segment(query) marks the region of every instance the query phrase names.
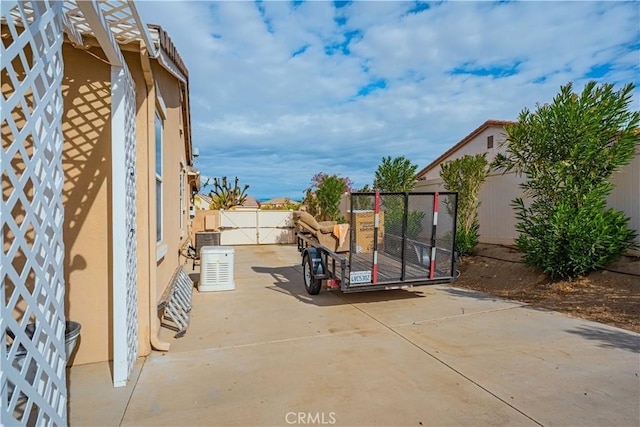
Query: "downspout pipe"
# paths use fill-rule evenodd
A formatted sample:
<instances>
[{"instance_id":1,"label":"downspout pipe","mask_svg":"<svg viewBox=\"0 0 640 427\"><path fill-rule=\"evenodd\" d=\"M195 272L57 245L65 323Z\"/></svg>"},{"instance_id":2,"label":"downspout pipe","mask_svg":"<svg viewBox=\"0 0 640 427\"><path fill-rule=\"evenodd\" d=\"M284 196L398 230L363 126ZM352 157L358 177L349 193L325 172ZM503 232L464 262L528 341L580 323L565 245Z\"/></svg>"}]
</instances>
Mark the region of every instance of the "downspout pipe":
<instances>
[{"instance_id":1,"label":"downspout pipe","mask_svg":"<svg viewBox=\"0 0 640 427\"><path fill-rule=\"evenodd\" d=\"M149 269L149 311L150 343L153 349L159 351L168 351L170 347L170 343L160 340L159 335L160 323L157 315L158 311L157 306L157 285L155 263L156 245L152 238L148 238L148 252L150 256L148 265ZM146 48L142 47L140 51L141 65L145 80L147 95L147 135L150 136L155 132L155 125L154 121L155 113L155 86L150 62ZM146 178L147 188L151 188L151 182L156 179L154 169L150 167L151 163L155 161L155 156L151 147L150 139L146 138L148 146L146 163ZM155 191L147 191L147 206L149 206L147 224L152 224L156 216L151 214L156 203L155 196Z\"/></svg>"}]
</instances>

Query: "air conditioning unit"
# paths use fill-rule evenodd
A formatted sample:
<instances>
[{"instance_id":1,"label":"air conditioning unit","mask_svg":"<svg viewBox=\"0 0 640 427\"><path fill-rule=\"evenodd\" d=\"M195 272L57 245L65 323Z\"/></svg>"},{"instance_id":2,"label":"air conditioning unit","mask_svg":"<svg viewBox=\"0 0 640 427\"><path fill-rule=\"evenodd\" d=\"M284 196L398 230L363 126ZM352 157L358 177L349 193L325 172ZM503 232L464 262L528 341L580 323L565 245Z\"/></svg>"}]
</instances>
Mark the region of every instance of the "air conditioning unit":
<instances>
[{"instance_id":1,"label":"air conditioning unit","mask_svg":"<svg viewBox=\"0 0 640 427\"><path fill-rule=\"evenodd\" d=\"M195 234L196 252L199 254L202 248L208 246L220 246L220 232L196 232Z\"/></svg>"},{"instance_id":2,"label":"air conditioning unit","mask_svg":"<svg viewBox=\"0 0 640 427\"><path fill-rule=\"evenodd\" d=\"M211 291L223 291L235 289L234 272L234 248L227 246L206 246L201 248L200 257L200 278L198 286L198 290L202 292Z\"/></svg>"}]
</instances>

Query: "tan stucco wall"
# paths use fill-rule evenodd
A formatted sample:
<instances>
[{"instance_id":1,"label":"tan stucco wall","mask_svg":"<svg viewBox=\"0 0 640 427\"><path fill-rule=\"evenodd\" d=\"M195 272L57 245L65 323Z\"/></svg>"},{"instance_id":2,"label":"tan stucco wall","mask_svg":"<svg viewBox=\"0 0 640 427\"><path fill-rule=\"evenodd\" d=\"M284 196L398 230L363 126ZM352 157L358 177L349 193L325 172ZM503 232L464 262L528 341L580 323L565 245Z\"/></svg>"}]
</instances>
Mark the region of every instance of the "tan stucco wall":
<instances>
[{"instance_id":1,"label":"tan stucco wall","mask_svg":"<svg viewBox=\"0 0 640 427\"><path fill-rule=\"evenodd\" d=\"M182 213L179 204L180 185L179 180L180 169L186 167L185 151L184 146L180 92L176 79L156 63L152 63L152 71L165 106L167 115L163 130L163 215L163 241L158 245L158 249L166 245L166 255L157 262L156 289L156 301L159 299L170 280L175 270L183 261L179 255L179 250L188 236L186 227L189 221L188 210ZM180 231L180 215L184 215L184 235ZM155 240L155 225L152 236ZM155 172L155 163L151 169ZM185 194L186 202L190 198Z\"/></svg>"},{"instance_id":2,"label":"tan stucco wall","mask_svg":"<svg viewBox=\"0 0 640 427\"><path fill-rule=\"evenodd\" d=\"M110 261L110 188L109 181L111 172L110 67L87 53L64 44L63 51L65 72L63 82L64 109L63 128L65 145L63 153L64 185L63 198L65 210L64 227L66 296L65 313L68 319L80 322L82 326L81 337L73 364L79 364L109 359L112 352L111 326L112 322L112 297L110 289L111 274ZM99 50L93 49L94 54L101 55Z\"/></svg>"},{"instance_id":3,"label":"tan stucco wall","mask_svg":"<svg viewBox=\"0 0 640 427\"><path fill-rule=\"evenodd\" d=\"M632 160L630 164L626 165L622 170L613 174L611 181L615 187L611 194L607 197L608 205L625 213L630 219L629 226L637 231L639 235L636 239L636 241L640 247L640 150ZM640 249L633 251L636 255L640 254Z\"/></svg>"},{"instance_id":4,"label":"tan stucco wall","mask_svg":"<svg viewBox=\"0 0 640 427\"><path fill-rule=\"evenodd\" d=\"M515 226L517 222L511 202L515 197L524 197L519 185L523 182L524 178L512 172L504 174L497 172L492 172L483 184L479 193L480 206L478 210L478 218L480 226L480 242L496 244L513 244L518 235ZM638 232L639 236L636 240L640 245L640 154L636 154L632 161L618 172L614 173L611 178L614 188L612 192L607 198L609 207L622 211L629 219L628 226ZM413 191L418 192L446 191L439 175L432 179L417 182ZM486 135L480 135L479 140L471 141L468 145L477 149L474 153L471 149L464 150L464 154L474 154L486 151ZM440 165L428 172L430 177L436 172L439 174ZM452 160L462 155L460 150L446 160ZM640 253L638 250L630 250L629 253L636 255Z\"/></svg>"},{"instance_id":5,"label":"tan stucco wall","mask_svg":"<svg viewBox=\"0 0 640 427\"><path fill-rule=\"evenodd\" d=\"M487 153L487 159L490 163L493 160L497 153L504 151L504 147L500 147L500 144L507 138L504 129L499 126L490 126L484 130L470 141L443 160L443 161L450 161L465 155L474 155L480 153ZM439 179L440 169L440 165L438 164L424 175L424 180L429 181L435 179ZM494 141L493 148L489 149L487 147L487 136L493 136Z\"/></svg>"},{"instance_id":6,"label":"tan stucco wall","mask_svg":"<svg viewBox=\"0 0 640 427\"><path fill-rule=\"evenodd\" d=\"M65 71L63 93L65 97L63 127L65 142L63 165L65 172L64 200L65 204L64 238L66 251L65 264L65 278L67 283L66 316L82 324L81 339L73 363L82 364L112 359L112 302L110 246L111 238L111 171L110 66L85 52L65 44L63 48ZM178 81L163 69L152 64L153 73L165 103L167 115L164 128L163 224L164 236L162 244L156 246L155 199L155 142L154 127L155 87L149 92L145 81L139 54L135 52L124 52L125 57L136 87L137 186L138 284L139 356L150 354L150 320L158 314L153 308L167 285L175 269L186 260L179 258L179 248L189 237L189 193L186 174L183 173L185 206L180 207L180 169L186 167L185 148L182 132L181 100ZM165 245L167 250L163 258L157 261L156 249ZM99 49L93 49L95 55L104 56ZM180 216L183 216L183 231L180 230Z\"/></svg>"},{"instance_id":7,"label":"tan stucco wall","mask_svg":"<svg viewBox=\"0 0 640 427\"><path fill-rule=\"evenodd\" d=\"M220 220L220 212L217 210L197 210L193 219L192 225L191 236L192 245L195 247L195 233L205 231L215 231L219 230Z\"/></svg>"}]
</instances>

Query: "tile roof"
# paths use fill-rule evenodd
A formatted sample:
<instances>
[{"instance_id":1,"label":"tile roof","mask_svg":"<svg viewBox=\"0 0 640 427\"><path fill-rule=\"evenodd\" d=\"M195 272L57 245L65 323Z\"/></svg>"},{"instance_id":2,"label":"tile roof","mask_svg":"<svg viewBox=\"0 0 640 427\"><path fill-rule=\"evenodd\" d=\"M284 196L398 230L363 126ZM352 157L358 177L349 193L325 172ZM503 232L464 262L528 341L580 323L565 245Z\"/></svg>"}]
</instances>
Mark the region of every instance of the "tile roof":
<instances>
[{"instance_id":1,"label":"tile roof","mask_svg":"<svg viewBox=\"0 0 640 427\"><path fill-rule=\"evenodd\" d=\"M283 205L292 202L291 199L285 198L275 198L266 201L261 204L264 205Z\"/></svg>"}]
</instances>

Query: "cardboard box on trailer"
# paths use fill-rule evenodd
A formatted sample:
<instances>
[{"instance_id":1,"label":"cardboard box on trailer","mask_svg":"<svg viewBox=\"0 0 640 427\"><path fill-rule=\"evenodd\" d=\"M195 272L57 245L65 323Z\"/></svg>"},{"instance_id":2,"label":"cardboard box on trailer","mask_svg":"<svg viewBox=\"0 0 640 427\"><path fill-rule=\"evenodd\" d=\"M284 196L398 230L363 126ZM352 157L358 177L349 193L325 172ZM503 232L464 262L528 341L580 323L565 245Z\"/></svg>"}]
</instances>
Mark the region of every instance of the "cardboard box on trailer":
<instances>
[{"instance_id":1,"label":"cardboard box on trailer","mask_svg":"<svg viewBox=\"0 0 640 427\"><path fill-rule=\"evenodd\" d=\"M356 210L347 212L347 221L353 228L355 240L355 246L352 250L357 253L360 252L373 252L374 244L375 213L371 210ZM381 251L384 239L384 212L380 212L379 217L378 242L378 250Z\"/></svg>"}]
</instances>

